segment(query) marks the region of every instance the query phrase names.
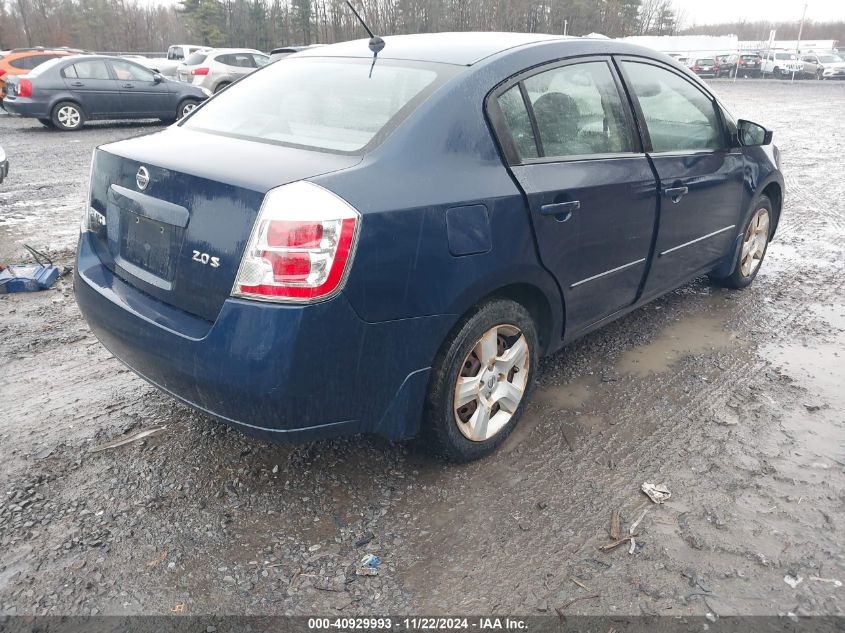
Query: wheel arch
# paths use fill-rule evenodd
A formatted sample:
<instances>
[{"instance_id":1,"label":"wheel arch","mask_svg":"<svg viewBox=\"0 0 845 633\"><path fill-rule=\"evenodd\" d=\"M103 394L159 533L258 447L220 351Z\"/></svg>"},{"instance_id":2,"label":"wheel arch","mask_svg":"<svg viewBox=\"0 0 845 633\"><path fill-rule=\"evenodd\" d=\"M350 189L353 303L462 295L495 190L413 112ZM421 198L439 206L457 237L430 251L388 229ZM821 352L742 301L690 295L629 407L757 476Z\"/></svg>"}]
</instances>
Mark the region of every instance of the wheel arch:
<instances>
[{"instance_id":1,"label":"wheel arch","mask_svg":"<svg viewBox=\"0 0 845 633\"><path fill-rule=\"evenodd\" d=\"M62 103L68 102L72 103L78 107L86 118L88 117L88 113L86 107L82 104L81 100L73 96L64 94L66 95L61 95L53 99L50 103L48 109L48 116L52 117L54 111L57 106Z\"/></svg>"},{"instance_id":2,"label":"wheel arch","mask_svg":"<svg viewBox=\"0 0 845 633\"><path fill-rule=\"evenodd\" d=\"M772 229L770 235L773 237L777 229L781 213L783 202L783 186L774 179L764 186L758 195L764 195L768 197L772 204L772 208L774 216Z\"/></svg>"}]
</instances>

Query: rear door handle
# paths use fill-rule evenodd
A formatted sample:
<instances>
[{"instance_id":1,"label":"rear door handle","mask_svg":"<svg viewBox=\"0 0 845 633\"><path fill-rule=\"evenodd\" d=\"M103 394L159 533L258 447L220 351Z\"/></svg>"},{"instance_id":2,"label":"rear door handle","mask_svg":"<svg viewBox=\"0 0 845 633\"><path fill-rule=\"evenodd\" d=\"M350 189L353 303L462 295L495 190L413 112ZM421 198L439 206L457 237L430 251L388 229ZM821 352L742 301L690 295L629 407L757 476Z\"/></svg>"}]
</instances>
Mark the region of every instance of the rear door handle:
<instances>
[{"instance_id":1,"label":"rear door handle","mask_svg":"<svg viewBox=\"0 0 845 633\"><path fill-rule=\"evenodd\" d=\"M71 84L71 86L76 87L84 87L85 84L82 82L75 82Z\"/></svg>"},{"instance_id":2,"label":"rear door handle","mask_svg":"<svg viewBox=\"0 0 845 633\"><path fill-rule=\"evenodd\" d=\"M122 87L123 88L129 89L134 88L134 85L130 83L125 83L127 84L123 84Z\"/></svg>"},{"instance_id":3,"label":"rear door handle","mask_svg":"<svg viewBox=\"0 0 845 633\"><path fill-rule=\"evenodd\" d=\"M671 198L674 203L679 202L682 197L688 193L688 188L689 187L685 186L678 187L668 188L663 191L664 195Z\"/></svg>"},{"instance_id":4,"label":"rear door handle","mask_svg":"<svg viewBox=\"0 0 845 633\"><path fill-rule=\"evenodd\" d=\"M580 208L580 201L577 200L573 201L557 203L544 205L540 207L540 213L543 215L554 215L559 222L564 222L570 219L572 212Z\"/></svg>"}]
</instances>

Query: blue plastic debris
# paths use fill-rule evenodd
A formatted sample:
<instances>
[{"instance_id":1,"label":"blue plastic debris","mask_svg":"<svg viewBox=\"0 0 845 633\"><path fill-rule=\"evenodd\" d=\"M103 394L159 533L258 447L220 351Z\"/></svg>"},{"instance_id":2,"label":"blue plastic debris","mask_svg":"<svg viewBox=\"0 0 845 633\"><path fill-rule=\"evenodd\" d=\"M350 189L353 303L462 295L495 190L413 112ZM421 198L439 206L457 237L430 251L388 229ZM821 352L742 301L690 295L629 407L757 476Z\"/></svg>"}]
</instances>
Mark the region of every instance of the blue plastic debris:
<instances>
[{"instance_id":1,"label":"blue plastic debris","mask_svg":"<svg viewBox=\"0 0 845 633\"><path fill-rule=\"evenodd\" d=\"M367 554L360 562L358 567L356 570L356 574L360 576L371 576L378 575L378 568L382 561L380 557L372 554Z\"/></svg>"},{"instance_id":2,"label":"blue plastic debris","mask_svg":"<svg viewBox=\"0 0 845 633\"><path fill-rule=\"evenodd\" d=\"M23 292L32 292L50 288L60 276L60 271L47 256L24 244L38 263L32 264L12 265L0 270L0 294Z\"/></svg>"}]
</instances>

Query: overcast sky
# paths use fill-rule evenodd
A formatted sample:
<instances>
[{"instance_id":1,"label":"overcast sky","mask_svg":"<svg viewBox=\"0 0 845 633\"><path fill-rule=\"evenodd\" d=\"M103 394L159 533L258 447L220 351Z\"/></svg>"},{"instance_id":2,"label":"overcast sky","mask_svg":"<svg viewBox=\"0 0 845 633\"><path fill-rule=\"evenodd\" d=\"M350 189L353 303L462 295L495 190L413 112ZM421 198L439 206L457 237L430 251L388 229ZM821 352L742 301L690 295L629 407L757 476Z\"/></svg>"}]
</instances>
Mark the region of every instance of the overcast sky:
<instances>
[{"instance_id":1,"label":"overcast sky","mask_svg":"<svg viewBox=\"0 0 845 633\"><path fill-rule=\"evenodd\" d=\"M730 22L740 19L751 21L763 19L773 21L791 20L800 21L805 1L801 0L675 0L676 7L683 13L684 25ZM845 20L845 0L807 0L807 19L817 21Z\"/></svg>"}]
</instances>

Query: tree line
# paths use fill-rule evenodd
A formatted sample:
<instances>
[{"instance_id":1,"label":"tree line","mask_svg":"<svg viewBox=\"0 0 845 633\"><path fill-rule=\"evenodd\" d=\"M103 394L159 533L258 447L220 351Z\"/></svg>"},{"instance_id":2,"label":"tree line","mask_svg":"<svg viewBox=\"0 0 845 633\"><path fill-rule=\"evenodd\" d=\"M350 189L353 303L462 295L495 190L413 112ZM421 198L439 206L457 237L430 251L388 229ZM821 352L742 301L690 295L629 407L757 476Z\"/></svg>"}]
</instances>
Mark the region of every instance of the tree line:
<instances>
[{"instance_id":1,"label":"tree line","mask_svg":"<svg viewBox=\"0 0 845 633\"><path fill-rule=\"evenodd\" d=\"M171 5L153 5L133 0L0 0L0 49L24 46L68 46L94 51L146 52L163 51L172 43L193 43L211 46L251 47L266 51L284 45L327 43L363 37L365 33L343 0L183 0ZM515 31L581 35L597 32L612 38L633 35L674 35L682 32L684 17L670 0L352 0L375 32L383 35L445 31ZM797 26L742 22L734 24L697 27L695 33L714 34L736 33L742 39L760 39L771 28L778 28L778 39L786 39ZM843 25L809 24L805 26L804 38L831 39L843 34Z\"/></svg>"}]
</instances>

